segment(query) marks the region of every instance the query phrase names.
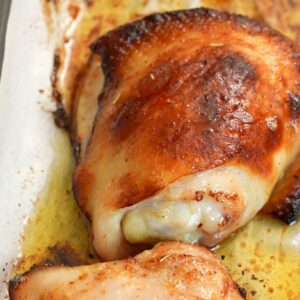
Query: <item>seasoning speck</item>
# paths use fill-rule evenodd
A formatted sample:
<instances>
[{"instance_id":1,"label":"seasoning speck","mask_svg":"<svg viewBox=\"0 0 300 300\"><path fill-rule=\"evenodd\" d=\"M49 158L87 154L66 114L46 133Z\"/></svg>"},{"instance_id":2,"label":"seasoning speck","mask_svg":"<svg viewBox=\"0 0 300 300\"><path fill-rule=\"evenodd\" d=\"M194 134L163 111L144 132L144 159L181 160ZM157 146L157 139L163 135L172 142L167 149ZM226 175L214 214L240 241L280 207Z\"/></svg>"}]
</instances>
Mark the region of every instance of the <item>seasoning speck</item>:
<instances>
[{"instance_id":1,"label":"seasoning speck","mask_svg":"<svg viewBox=\"0 0 300 300\"><path fill-rule=\"evenodd\" d=\"M267 126L271 131L275 131L277 128L278 124L277 117L275 116L273 117L269 117L265 119L266 124Z\"/></svg>"}]
</instances>

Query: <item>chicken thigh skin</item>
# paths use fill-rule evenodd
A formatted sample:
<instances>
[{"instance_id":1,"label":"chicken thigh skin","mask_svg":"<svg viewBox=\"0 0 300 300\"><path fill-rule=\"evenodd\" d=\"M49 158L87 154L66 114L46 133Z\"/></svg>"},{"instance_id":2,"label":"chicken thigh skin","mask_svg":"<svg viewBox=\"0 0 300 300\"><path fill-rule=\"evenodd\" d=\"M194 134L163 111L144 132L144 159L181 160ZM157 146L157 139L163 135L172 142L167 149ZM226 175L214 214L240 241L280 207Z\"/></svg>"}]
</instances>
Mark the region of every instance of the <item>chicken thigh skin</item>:
<instances>
[{"instance_id":1,"label":"chicken thigh skin","mask_svg":"<svg viewBox=\"0 0 300 300\"><path fill-rule=\"evenodd\" d=\"M270 28L244 17L202 8L198 9L152 15L130 24L125 25L104 35L91 46L94 54L100 56L104 77L104 88L98 104L98 112L87 144L74 174L74 190L80 206L92 222L95 249L104 260L123 258L136 253L148 245L164 240L176 240L199 243L211 247L247 222L265 205L274 187L297 155L300 141L298 132L300 109L300 51L297 45Z\"/></svg>"}]
</instances>

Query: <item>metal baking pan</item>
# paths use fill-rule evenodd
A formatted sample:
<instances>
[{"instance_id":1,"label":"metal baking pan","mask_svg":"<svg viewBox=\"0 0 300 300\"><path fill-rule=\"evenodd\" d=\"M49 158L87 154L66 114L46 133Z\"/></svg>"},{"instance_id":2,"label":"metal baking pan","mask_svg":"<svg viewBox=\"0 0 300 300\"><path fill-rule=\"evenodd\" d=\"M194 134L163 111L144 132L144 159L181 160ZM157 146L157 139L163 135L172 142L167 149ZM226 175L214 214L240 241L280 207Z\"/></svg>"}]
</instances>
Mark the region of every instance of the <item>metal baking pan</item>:
<instances>
[{"instance_id":1,"label":"metal baking pan","mask_svg":"<svg viewBox=\"0 0 300 300\"><path fill-rule=\"evenodd\" d=\"M0 3L0 77L1 79L2 69L2 64L4 55L5 41L6 31L8 18L11 4L11 0L2 0Z\"/></svg>"}]
</instances>

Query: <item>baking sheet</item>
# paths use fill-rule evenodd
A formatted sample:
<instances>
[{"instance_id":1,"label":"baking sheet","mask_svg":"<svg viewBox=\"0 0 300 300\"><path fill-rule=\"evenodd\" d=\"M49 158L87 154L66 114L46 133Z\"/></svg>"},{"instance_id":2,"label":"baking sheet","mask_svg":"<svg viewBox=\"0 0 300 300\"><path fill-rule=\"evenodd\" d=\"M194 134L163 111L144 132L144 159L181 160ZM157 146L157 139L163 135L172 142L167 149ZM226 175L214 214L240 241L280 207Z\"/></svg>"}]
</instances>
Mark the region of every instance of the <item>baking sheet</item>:
<instances>
[{"instance_id":1,"label":"baking sheet","mask_svg":"<svg viewBox=\"0 0 300 300\"><path fill-rule=\"evenodd\" d=\"M13 0L10 13L7 29L2 75L0 83L0 138L1 142L0 153L0 236L1 240L0 247L0 299L4 299L7 276L11 270L12 264L19 252L19 244L20 234L27 216L32 208L33 203L44 184L53 154L51 143L51 137L56 130L52 121L52 114L48 111L51 107L50 94L50 83L49 78L52 68L53 44L48 38L47 29L43 17L39 0L24 1L20 0Z\"/></svg>"},{"instance_id":2,"label":"baking sheet","mask_svg":"<svg viewBox=\"0 0 300 300\"><path fill-rule=\"evenodd\" d=\"M6 29L7 25L7 21L9 13L11 1L9 0L2 0L2 2L0 2L0 77L1 79L2 66L4 51L5 41Z\"/></svg>"}]
</instances>

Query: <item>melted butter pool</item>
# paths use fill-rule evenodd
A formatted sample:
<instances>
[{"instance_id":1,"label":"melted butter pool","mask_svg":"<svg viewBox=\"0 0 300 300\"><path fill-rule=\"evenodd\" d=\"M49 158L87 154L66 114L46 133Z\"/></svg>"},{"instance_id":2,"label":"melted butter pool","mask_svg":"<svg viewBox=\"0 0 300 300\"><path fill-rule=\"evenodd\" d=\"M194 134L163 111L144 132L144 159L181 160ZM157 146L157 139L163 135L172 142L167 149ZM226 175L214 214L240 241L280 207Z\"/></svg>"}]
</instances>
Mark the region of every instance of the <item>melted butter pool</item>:
<instances>
[{"instance_id":1,"label":"melted butter pool","mask_svg":"<svg viewBox=\"0 0 300 300\"><path fill-rule=\"evenodd\" d=\"M43 190L38 197L32 214L29 218L24 230L21 245L21 257L15 268L15 273L22 273L30 269L34 264L49 263L59 264L63 263L68 264L87 264L92 262L96 259L91 258L89 242L88 228L86 223L81 214L73 197L72 190L71 174L74 167L73 157L71 147L67 136L62 130L58 130L53 142L54 150L54 159L49 172L45 186Z\"/></svg>"},{"instance_id":2,"label":"melted butter pool","mask_svg":"<svg viewBox=\"0 0 300 300\"><path fill-rule=\"evenodd\" d=\"M58 131L54 140L55 157L51 167L45 187L35 204L35 208L26 225L21 246L21 258L15 267L15 273L22 273L30 269L32 265L50 262L56 264L90 264L98 260L91 257L89 241L88 227L80 212L72 195L71 176L74 166L71 149L67 135L62 131ZM287 233L300 227L289 227L281 222L265 216L258 216L236 234L224 242L215 252L222 262L230 271L236 282L247 290L247 299L277 300L300 300L300 250L290 245Z\"/></svg>"},{"instance_id":3,"label":"melted butter pool","mask_svg":"<svg viewBox=\"0 0 300 300\"><path fill-rule=\"evenodd\" d=\"M252 220L247 226L243 228L234 236L225 241L216 252L217 256L221 259L222 263L230 270L233 277L239 284L247 290L247 299L280 300L288 299L291 300L296 300L300 299L300 247L294 247L291 244L291 239L286 239L287 233L295 229L269 217L259 215ZM299 233L300 227L297 223L297 228Z\"/></svg>"}]
</instances>

